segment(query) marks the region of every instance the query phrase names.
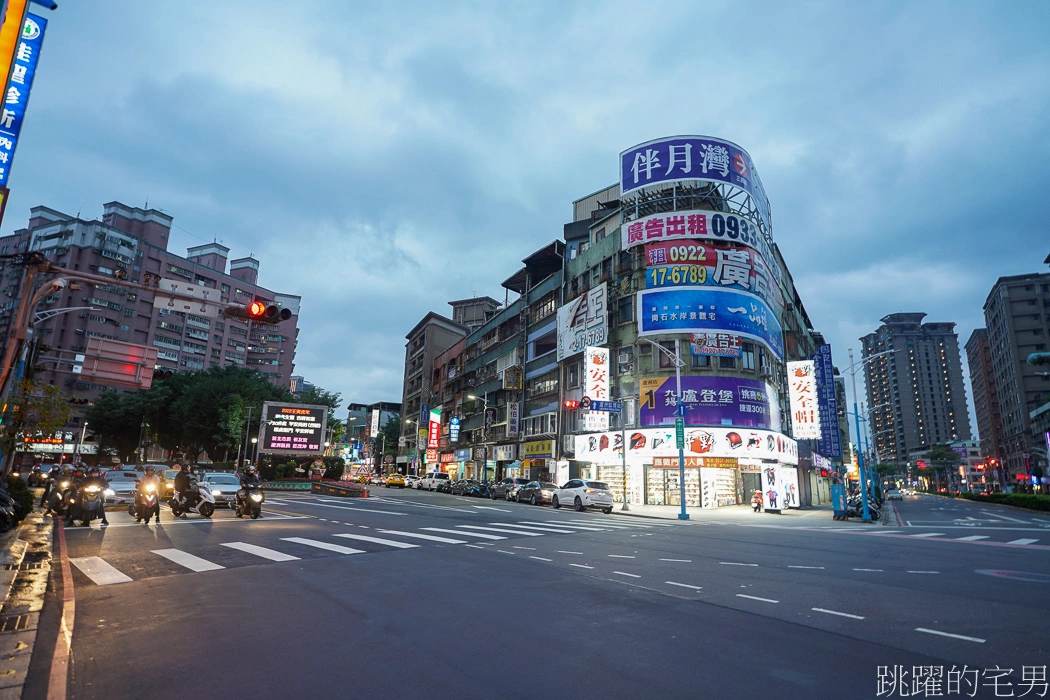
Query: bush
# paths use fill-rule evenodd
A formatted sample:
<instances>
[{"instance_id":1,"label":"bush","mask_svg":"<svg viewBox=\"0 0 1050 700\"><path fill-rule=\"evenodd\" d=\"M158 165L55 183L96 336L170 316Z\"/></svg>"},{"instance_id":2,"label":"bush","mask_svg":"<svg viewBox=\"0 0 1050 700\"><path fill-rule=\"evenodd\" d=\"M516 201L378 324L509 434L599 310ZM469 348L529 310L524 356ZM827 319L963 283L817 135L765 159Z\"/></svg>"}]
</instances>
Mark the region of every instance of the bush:
<instances>
[{"instance_id":1,"label":"bush","mask_svg":"<svg viewBox=\"0 0 1050 700\"><path fill-rule=\"evenodd\" d=\"M26 482L19 478L7 479L6 485L7 491L14 502L16 516L19 521L23 520L33 509L34 501L34 494L30 491Z\"/></svg>"},{"instance_id":2,"label":"bush","mask_svg":"<svg viewBox=\"0 0 1050 700\"><path fill-rule=\"evenodd\" d=\"M345 463L343 459L339 457L325 457L323 461L326 468L324 476L325 479L336 480L341 480L345 469Z\"/></svg>"},{"instance_id":3,"label":"bush","mask_svg":"<svg viewBox=\"0 0 1050 700\"><path fill-rule=\"evenodd\" d=\"M999 493L985 494L961 493L960 497L970 500L986 503L994 503L1040 511L1050 511L1050 496L1036 494L1014 493Z\"/></svg>"}]
</instances>

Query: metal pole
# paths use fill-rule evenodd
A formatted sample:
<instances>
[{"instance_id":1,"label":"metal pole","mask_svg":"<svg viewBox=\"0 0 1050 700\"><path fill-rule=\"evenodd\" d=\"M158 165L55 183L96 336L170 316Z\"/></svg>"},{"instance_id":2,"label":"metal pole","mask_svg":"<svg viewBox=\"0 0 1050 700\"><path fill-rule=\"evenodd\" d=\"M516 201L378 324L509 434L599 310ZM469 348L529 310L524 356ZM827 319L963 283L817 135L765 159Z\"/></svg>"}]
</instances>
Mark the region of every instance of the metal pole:
<instances>
[{"instance_id":1,"label":"metal pole","mask_svg":"<svg viewBox=\"0 0 1050 700\"><path fill-rule=\"evenodd\" d=\"M865 522L871 522L871 515L869 510L866 475L861 448L861 435L857 397L856 383L855 378L857 367L853 359L853 352L851 347L848 354L850 363L851 382L854 399L853 405L857 440L858 471L861 482L862 510L862 520Z\"/></svg>"},{"instance_id":2,"label":"metal pole","mask_svg":"<svg viewBox=\"0 0 1050 700\"><path fill-rule=\"evenodd\" d=\"M253 407L249 406L248 414L246 422L246 427L245 436L243 444L243 449L244 459L248 459L248 441L249 437L251 416ZM239 445L238 460L239 462L242 453Z\"/></svg>"},{"instance_id":3,"label":"metal pole","mask_svg":"<svg viewBox=\"0 0 1050 700\"><path fill-rule=\"evenodd\" d=\"M623 475L623 496L622 511L629 511L627 478L626 465L626 450L627 448L625 427L626 429L626 419L621 407L620 417L621 427L621 452Z\"/></svg>"},{"instance_id":4,"label":"metal pole","mask_svg":"<svg viewBox=\"0 0 1050 700\"><path fill-rule=\"evenodd\" d=\"M680 482L680 500L681 510L679 515L679 519L684 520L688 520L689 516L686 510L685 483L684 450L684 444L678 449L679 460ZM684 422L684 405L682 401L681 378L681 361L679 351L679 339L675 337L675 357L677 404L677 409Z\"/></svg>"},{"instance_id":5,"label":"metal pole","mask_svg":"<svg viewBox=\"0 0 1050 700\"><path fill-rule=\"evenodd\" d=\"M85 437L86 429L88 423L86 420L83 425L78 447L77 452L77 460L82 462L83 458L83 445Z\"/></svg>"}]
</instances>

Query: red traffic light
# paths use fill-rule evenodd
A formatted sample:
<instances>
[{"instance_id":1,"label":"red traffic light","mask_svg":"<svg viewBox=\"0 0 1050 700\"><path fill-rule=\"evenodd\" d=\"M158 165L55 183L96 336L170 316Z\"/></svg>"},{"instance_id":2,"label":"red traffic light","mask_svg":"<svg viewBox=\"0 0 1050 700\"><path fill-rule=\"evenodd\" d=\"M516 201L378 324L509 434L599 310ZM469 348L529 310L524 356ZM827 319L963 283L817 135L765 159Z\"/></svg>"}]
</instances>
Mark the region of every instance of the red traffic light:
<instances>
[{"instance_id":1,"label":"red traffic light","mask_svg":"<svg viewBox=\"0 0 1050 700\"><path fill-rule=\"evenodd\" d=\"M576 410L579 406L580 402L576 400L565 400L563 404L564 408L568 410Z\"/></svg>"},{"instance_id":2,"label":"red traffic light","mask_svg":"<svg viewBox=\"0 0 1050 700\"><path fill-rule=\"evenodd\" d=\"M246 310L249 317L255 319L263 317L266 312L266 304L260 301L253 301L248 305Z\"/></svg>"},{"instance_id":3,"label":"red traffic light","mask_svg":"<svg viewBox=\"0 0 1050 700\"><path fill-rule=\"evenodd\" d=\"M255 300L245 305L233 305L223 308L222 315L226 318L237 318L245 320L255 320L275 324L290 319L293 315L290 309L280 307L274 304L259 300Z\"/></svg>"}]
</instances>

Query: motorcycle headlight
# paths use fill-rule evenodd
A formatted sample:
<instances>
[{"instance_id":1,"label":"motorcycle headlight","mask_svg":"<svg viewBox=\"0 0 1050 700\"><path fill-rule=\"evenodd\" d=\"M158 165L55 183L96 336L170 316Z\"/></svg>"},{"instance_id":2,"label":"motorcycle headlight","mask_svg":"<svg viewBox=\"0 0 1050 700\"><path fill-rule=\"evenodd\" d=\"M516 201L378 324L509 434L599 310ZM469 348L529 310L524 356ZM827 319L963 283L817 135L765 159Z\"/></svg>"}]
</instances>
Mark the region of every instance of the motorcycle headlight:
<instances>
[{"instance_id":1,"label":"motorcycle headlight","mask_svg":"<svg viewBox=\"0 0 1050 700\"><path fill-rule=\"evenodd\" d=\"M115 496L115 491L112 489L108 489L108 488L104 490L104 494L107 496ZM99 489L95 489L96 491Z\"/></svg>"},{"instance_id":2,"label":"motorcycle headlight","mask_svg":"<svg viewBox=\"0 0 1050 700\"><path fill-rule=\"evenodd\" d=\"M214 496L220 496L222 492L220 491L222 490L215 489L211 490L211 495Z\"/></svg>"},{"instance_id":3,"label":"motorcycle headlight","mask_svg":"<svg viewBox=\"0 0 1050 700\"><path fill-rule=\"evenodd\" d=\"M61 486L62 489L65 489L69 487L69 482L67 481L63 481L60 486Z\"/></svg>"},{"instance_id":4,"label":"motorcycle headlight","mask_svg":"<svg viewBox=\"0 0 1050 700\"><path fill-rule=\"evenodd\" d=\"M101 489L97 486L92 485L85 488L86 492L91 493L96 493Z\"/></svg>"},{"instance_id":5,"label":"motorcycle headlight","mask_svg":"<svg viewBox=\"0 0 1050 700\"><path fill-rule=\"evenodd\" d=\"M262 494L256 493L254 493L250 496L253 501L257 502L261 502L263 498Z\"/></svg>"},{"instance_id":6,"label":"motorcycle headlight","mask_svg":"<svg viewBox=\"0 0 1050 700\"><path fill-rule=\"evenodd\" d=\"M146 491L151 492L151 493L155 491L157 487L153 484L147 484L146 487Z\"/></svg>"}]
</instances>

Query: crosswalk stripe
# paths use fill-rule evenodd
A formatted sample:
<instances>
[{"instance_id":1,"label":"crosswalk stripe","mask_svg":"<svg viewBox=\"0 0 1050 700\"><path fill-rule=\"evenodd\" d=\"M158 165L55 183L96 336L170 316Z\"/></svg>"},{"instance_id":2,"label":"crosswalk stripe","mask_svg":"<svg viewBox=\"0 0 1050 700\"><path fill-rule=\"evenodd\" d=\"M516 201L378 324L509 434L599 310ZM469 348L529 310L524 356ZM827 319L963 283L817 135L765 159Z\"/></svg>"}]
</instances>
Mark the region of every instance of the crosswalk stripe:
<instances>
[{"instance_id":1,"label":"crosswalk stripe","mask_svg":"<svg viewBox=\"0 0 1050 700\"><path fill-rule=\"evenodd\" d=\"M199 572L224 569L225 567L214 563L184 551L177 549L164 549L160 550L152 550L153 553L159 555L168 559L195 572Z\"/></svg>"},{"instance_id":2,"label":"crosswalk stripe","mask_svg":"<svg viewBox=\"0 0 1050 700\"><path fill-rule=\"evenodd\" d=\"M932 537L943 536L945 533L939 533L933 532L935 533L925 533L912 535L912 537L919 538Z\"/></svg>"},{"instance_id":3,"label":"crosswalk stripe","mask_svg":"<svg viewBox=\"0 0 1050 700\"><path fill-rule=\"evenodd\" d=\"M557 527L562 528L566 527L571 528L574 530L591 531L602 531L606 529L606 526L600 527L581 526L537 521L519 521L523 524L534 525L539 525L545 527ZM616 529L626 529L614 526L610 526Z\"/></svg>"},{"instance_id":4,"label":"crosswalk stripe","mask_svg":"<svg viewBox=\"0 0 1050 700\"><path fill-rule=\"evenodd\" d=\"M531 531L536 531L552 533L567 534L572 534L577 531L562 529L557 529L547 526L537 526L517 524L499 523L488 523L495 526L506 527Z\"/></svg>"},{"instance_id":5,"label":"crosswalk stripe","mask_svg":"<svg viewBox=\"0 0 1050 700\"><path fill-rule=\"evenodd\" d=\"M970 536L955 538L960 541L973 541L985 539L989 539L989 536L974 535Z\"/></svg>"},{"instance_id":6,"label":"crosswalk stripe","mask_svg":"<svg viewBox=\"0 0 1050 700\"><path fill-rule=\"evenodd\" d=\"M500 508L496 507L486 506L475 505L474 508L499 511L504 512L514 512L510 509Z\"/></svg>"},{"instance_id":7,"label":"crosswalk stripe","mask_svg":"<svg viewBox=\"0 0 1050 700\"><path fill-rule=\"evenodd\" d=\"M407 537L420 539L450 544L464 544L466 541L451 538L425 534L390 530L379 530L377 531L386 534L392 534Z\"/></svg>"},{"instance_id":8,"label":"crosswalk stripe","mask_svg":"<svg viewBox=\"0 0 1050 700\"><path fill-rule=\"evenodd\" d=\"M1026 545L1038 542L1038 539L1031 539L1023 538L1007 542L1007 544L1020 545Z\"/></svg>"},{"instance_id":9,"label":"crosswalk stripe","mask_svg":"<svg viewBox=\"0 0 1050 700\"><path fill-rule=\"evenodd\" d=\"M376 543L403 549L420 547L420 545L407 543L381 538L364 535L360 535L347 533L337 533L332 536L350 539Z\"/></svg>"},{"instance_id":10,"label":"crosswalk stripe","mask_svg":"<svg viewBox=\"0 0 1050 700\"><path fill-rule=\"evenodd\" d=\"M280 538L284 541L286 541L304 545L348 555L366 553L365 550L361 550L312 539L296 537L290 537L288 538Z\"/></svg>"},{"instance_id":11,"label":"crosswalk stripe","mask_svg":"<svg viewBox=\"0 0 1050 700\"><path fill-rule=\"evenodd\" d=\"M477 530L488 531L506 534L513 534L525 536L543 536L543 533L536 533L504 528L485 527L481 526L459 525L458 528L463 528L473 530Z\"/></svg>"},{"instance_id":12,"label":"crosswalk stripe","mask_svg":"<svg viewBox=\"0 0 1050 700\"><path fill-rule=\"evenodd\" d=\"M228 543L221 543L222 546L241 551L274 561L288 561L297 560L300 558L271 549L243 542L230 542Z\"/></svg>"},{"instance_id":13,"label":"crosswalk stripe","mask_svg":"<svg viewBox=\"0 0 1050 700\"><path fill-rule=\"evenodd\" d=\"M68 560L97 585L106 585L133 581L132 578L121 572L100 557L92 556L88 557L71 558Z\"/></svg>"},{"instance_id":14,"label":"crosswalk stripe","mask_svg":"<svg viewBox=\"0 0 1050 700\"><path fill-rule=\"evenodd\" d=\"M459 530L455 530L442 528L426 527L427 528L420 528L427 531L449 533L464 536L468 535L483 539L496 540L503 540L508 537L472 532L466 532Z\"/></svg>"}]
</instances>

